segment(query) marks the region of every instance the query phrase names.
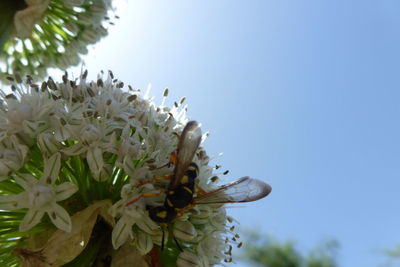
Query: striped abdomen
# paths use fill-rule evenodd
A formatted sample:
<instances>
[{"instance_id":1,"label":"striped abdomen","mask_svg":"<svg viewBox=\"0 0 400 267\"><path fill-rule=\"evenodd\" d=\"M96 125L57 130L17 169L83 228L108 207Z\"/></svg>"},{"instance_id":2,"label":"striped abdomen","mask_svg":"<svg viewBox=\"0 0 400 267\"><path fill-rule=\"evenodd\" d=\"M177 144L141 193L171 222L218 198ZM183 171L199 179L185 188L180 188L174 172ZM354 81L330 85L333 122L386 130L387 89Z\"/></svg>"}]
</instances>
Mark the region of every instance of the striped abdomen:
<instances>
[{"instance_id":1,"label":"striped abdomen","mask_svg":"<svg viewBox=\"0 0 400 267\"><path fill-rule=\"evenodd\" d=\"M198 166L193 161L189 166L187 170L181 179L180 184L176 190L167 192L166 200L164 204L165 206L177 209L181 209L187 206L191 203L193 197L195 186L195 178L198 176L199 172Z\"/></svg>"}]
</instances>

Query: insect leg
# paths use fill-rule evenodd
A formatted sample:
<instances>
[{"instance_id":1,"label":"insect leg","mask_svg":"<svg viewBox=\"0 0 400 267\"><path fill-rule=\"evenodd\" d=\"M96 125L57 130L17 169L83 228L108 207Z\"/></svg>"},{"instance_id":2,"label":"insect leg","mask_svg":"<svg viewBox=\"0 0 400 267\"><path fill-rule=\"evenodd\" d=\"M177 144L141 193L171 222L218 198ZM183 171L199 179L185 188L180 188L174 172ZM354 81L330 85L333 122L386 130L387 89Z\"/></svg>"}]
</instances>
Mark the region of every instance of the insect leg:
<instances>
[{"instance_id":1,"label":"insect leg","mask_svg":"<svg viewBox=\"0 0 400 267\"><path fill-rule=\"evenodd\" d=\"M172 152L170 156L170 160L169 164L176 164L177 162L177 152L173 151L175 152Z\"/></svg>"},{"instance_id":2,"label":"insect leg","mask_svg":"<svg viewBox=\"0 0 400 267\"><path fill-rule=\"evenodd\" d=\"M173 151L175 152L173 152L170 154L170 158L169 162L161 166L156 168L156 169L160 169L165 167L169 167L167 168L171 167L172 164L176 164L177 160L177 152Z\"/></svg>"},{"instance_id":3,"label":"insect leg","mask_svg":"<svg viewBox=\"0 0 400 267\"><path fill-rule=\"evenodd\" d=\"M141 198L146 197L150 197L159 196L161 193L161 191L153 193L143 193L141 194L137 197L126 203L125 206L128 206L140 200Z\"/></svg>"},{"instance_id":4,"label":"insect leg","mask_svg":"<svg viewBox=\"0 0 400 267\"><path fill-rule=\"evenodd\" d=\"M196 188L198 192L202 195L209 193L202 188L202 187L197 184L196 183Z\"/></svg>"},{"instance_id":5,"label":"insect leg","mask_svg":"<svg viewBox=\"0 0 400 267\"><path fill-rule=\"evenodd\" d=\"M197 204L193 203L189 205L181 209L180 209L178 213L174 219L175 220L180 218L181 217L190 210L194 208L193 207Z\"/></svg>"},{"instance_id":6,"label":"insect leg","mask_svg":"<svg viewBox=\"0 0 400 267\"><path fill-rule=\"evenodd\" d=\"M178 248L182 253L183 251L183 250L179 243L175 237L172 230L167 226L167 227L169 234L170 235L172 236Z\"/></svg>"},{"instance_id":7,"label":"insect leg","mask_svg":"<svg viewBox=\"0 0 400 267\"><path fill-rule=\"evenodd\" d=\"M174 176L172 173L171 175L167 175L160 177L154 177L153 180L158 181L162 181L169 180Z\"/></svg>"},{"instance_id":8,"label":"insect leg","mask_svg":"<svg viewBox=\"0 0 400 267\"><path fill-rule=\"evenodd\" d=\"M146 181L142 181L135 184L136 187L140 187L146 184L153 183L155 181L166 181L172 179L173 175L172 173L171 175L167 175L159 177L155 177L151 179Z\"/></svg>"},{"instance_id":9,"label":"insect leg","mask_svg":"<svg viewBox=\"0 0 400 267\"><path fill-rule=\"evenodd\" d=\"M164 248L165 236L165 230L163 226L161 226L162 232L162 237L161 246L161 250L162 252Z\"/></svg>"},{"instance_id":10,"label":"insect leg","mask_svg":"<svg viewBox=\"0 0 400 267\"><path fill-rule=\"evenodd\" d=\"M176 238L175 237L174 235L173 238L178 248L182 253L183 251L183 250L180 245Z\"/></svg>"},{"instance_id":11,"label":"insect leg","mask_svg":"<svg viewBox=\"0 0 400 267\"><path fill-rule=\"evenodd\" d=\"M171 180L174 176L174 174L169 174L171 175L167 175L160 177L155 177L152 179L147 181L143 181L138 183L137 186L141 186L148 183L152 183L154 181L162 181ZM171 164L176 164L177 160L177 154L176 152L172 152L170 157L170 161L166 164L156 168L156 169L160 169L166 167L170 168Z\"/></svg>"}]
</instances>

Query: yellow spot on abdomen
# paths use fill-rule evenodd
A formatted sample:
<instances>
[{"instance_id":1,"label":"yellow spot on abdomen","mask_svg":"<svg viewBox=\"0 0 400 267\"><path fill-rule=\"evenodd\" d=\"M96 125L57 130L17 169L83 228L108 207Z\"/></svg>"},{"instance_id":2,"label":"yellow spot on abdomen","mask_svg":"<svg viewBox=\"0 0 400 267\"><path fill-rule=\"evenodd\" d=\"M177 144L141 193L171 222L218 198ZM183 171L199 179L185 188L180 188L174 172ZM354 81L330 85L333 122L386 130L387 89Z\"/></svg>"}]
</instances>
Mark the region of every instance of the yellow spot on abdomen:
<instances>
[{"instance_id":1,"label":"yellow spot on abdomen","mask_svg":"<svg viewBox=\"0 0 400 267\"><path fill-rule=\"evenodd\" d=\"M157 215L156 213L157 217L162 218L166 218L167 214L167 212L165 211L160 211L162 212L158 212Z\"/></svg>"},{"instance_id":2,"label":"yellow spot on abdomen","mask_svg":"<svg viewBox=\"0 0 400 267\"><path fill-rule=\"evenodd\" d=\"M189 181L189 179L187 175L184 175L181 179L181 184L187 184Z\"/></svg>"},{"instance_id":3,"label":"yellow spot on abdomen","mask_svg":"<svg viewBox=\"0 0 400 267\"><path fill-rule=\"evenodd\" d=\"M173 207L173 205L171 201L167 198L166 200L168 205L171 207Z\"/></svg>"},{"instance_id":4,"label":"yellow spot on abdomen","mask_svg":"<svg viewBox=\"0 0 400 267\"><path fill-rule=\"evenodd\" d=\"M191 194L193 193L191 189L185 186L183 186L184 190L185 190Z\"/></svg>"}]
</instances>

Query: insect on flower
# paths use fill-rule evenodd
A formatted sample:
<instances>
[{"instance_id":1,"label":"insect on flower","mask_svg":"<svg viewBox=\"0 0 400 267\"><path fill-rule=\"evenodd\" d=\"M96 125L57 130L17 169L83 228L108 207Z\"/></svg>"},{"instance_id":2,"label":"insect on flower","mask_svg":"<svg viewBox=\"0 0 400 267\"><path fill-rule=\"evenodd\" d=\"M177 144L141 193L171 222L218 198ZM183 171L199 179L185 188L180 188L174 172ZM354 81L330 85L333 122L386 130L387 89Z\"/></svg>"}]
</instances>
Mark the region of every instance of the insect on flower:
<instances>
[{"instance_id":1,"label":"insect on flower","mask_svg":"<svg viewBox=\"0 0 400 267\"><path fill-rule=\"evenodd\" d=\"M171 163L175 163L174 172L170 177L170 181L166 193L166 197L163 205L150 208L148 212L151 219L160 224L162 228L166 227L177 218L192 209L194 205L208 204L241 203L255 201L267 196L272 190L271 186L259 180L248 177L243 177L231 183L221 186L213 191L207 192L195 184L195 180L199 173L199 169L196 163L192 161L201 141L201 130L199 124L195 121L191 121L186 124L180 137L176 154L171 155ZM179 244L173 235L172 236L179 249L182 250ZM162 250L164 245L164 230L163 230L162 245ZM133 204L131 200L127 205ZM198 190L197 195L195 189L197 188Z\"/></svg>"}]
</instances>

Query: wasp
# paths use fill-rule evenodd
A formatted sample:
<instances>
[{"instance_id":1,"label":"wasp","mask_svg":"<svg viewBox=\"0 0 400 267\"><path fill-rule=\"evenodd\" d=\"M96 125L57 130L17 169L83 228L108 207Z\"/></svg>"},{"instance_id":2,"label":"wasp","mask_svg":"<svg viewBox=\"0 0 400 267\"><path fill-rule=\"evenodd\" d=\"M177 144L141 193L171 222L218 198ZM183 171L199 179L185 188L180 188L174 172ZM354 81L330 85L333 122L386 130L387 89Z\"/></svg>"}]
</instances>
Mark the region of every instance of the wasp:
<instances>
[{"instance_id":1,"label":"wasp","mask_svg":"<svg viewBox=\"0 0 400 267\"><path fill-rule=\"evenodd\" d=\"M189 206L192 202L193 196L195 192L195 179L199 173L199 169L196 163L192 162L197 149L199 147L201 140L201 130L197 122L193 121L189 121L185 126L179 139L178 147L176 152L176 156L173 156L175 163L174 171L166 192L166 198L163 206L152 207L149 211L149 215L152 220L158 223L167 223L172 221L176 217L179 210Z\"/></svg>"},{"instance_id":2,"label":"wasp","mask_svg":"<svg viewBox=\"0 0 400 267\"><path fill-rule=\"evenodd\" d=\"M179 216L196 205L203 204L215 204L234 203L251 202L266 197L272 190L271 186L259 180L247 177L243 177L231 183L222 186L209 192L204 191L200 194L196 194L195 190L196 186L195 180L199 173L199 169L196 163L192 162L201 141L202 135L199 124L195 121L190 121L185 126L180 136L176 153L171 161L175 164L173 174L167 187L165 200L162 206L151 207L148 212L151 219L155 222L165 225L172 222ZM164 232L163 230L162 245L162 249L164 245ZM176 239L174 239L179 249L181 249Z\"/></svg>"}]
</instances>

